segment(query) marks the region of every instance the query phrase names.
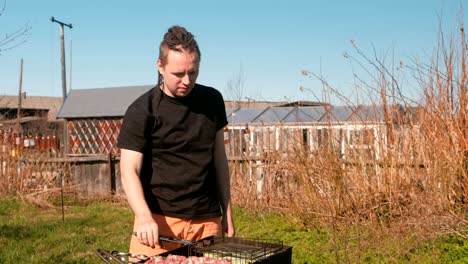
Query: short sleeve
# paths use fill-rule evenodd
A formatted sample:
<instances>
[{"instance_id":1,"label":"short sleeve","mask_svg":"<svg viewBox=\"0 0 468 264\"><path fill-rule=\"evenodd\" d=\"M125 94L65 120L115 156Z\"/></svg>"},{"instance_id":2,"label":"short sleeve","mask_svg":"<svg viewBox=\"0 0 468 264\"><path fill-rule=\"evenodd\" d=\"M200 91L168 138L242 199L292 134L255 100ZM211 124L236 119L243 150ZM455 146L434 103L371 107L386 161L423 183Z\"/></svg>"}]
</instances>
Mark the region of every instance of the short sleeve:
<instances>
[{"instance_id":1,"label":"short sleeve","mask_svg":"<svg viewBox=\"0 0 468 264\"><path fill-rule=\"evenodd\" d=\"M122 149L126 149L144 153L145 149L147 145L147 140L145 136L148 126L148 122L149 116L148 111L144 108L146 104L141 102L142 101L137 100L129 106L127 110L123 119L122 125L117 141L117 147Z\"/></svg>"},{"instance_id":2,"label":"short sleeve","mask_svg":"<svg viewBox=\"0 0 468 264\"><path fill-rule=\"evenodd\" d=\"M216 112L217 118L216 127L216 131L218 131L226 126L228 123L226 115L226 111L225 107L224 100L221 93L218 91L216 91L217 98L216 103Z\"/></svg>"}]
</instances>

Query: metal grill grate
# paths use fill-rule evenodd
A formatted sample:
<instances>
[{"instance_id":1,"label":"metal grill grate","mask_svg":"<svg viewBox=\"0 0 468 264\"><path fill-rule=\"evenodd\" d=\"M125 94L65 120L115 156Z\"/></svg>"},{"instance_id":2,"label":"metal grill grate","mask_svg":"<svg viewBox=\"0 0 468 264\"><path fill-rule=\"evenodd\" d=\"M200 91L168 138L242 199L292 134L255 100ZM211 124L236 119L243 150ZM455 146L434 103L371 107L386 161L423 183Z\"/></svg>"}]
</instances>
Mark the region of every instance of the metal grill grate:
<instances>
[{"instance_id":1,"label":"metal grill grate","mask_svg":"<svg viewBox=\"0 0 468 264\"><path fill-rule=\"evenodd\" d=\"M190 247L190 255L198 255L202 254L203 256L218 259L220 258L231 261L232 263L241 264L255 263L271 256L283 249L283 244L281 241L272 239L248 239L233 237L216 237L196 242Z\"/></svg>"}]
</instances>

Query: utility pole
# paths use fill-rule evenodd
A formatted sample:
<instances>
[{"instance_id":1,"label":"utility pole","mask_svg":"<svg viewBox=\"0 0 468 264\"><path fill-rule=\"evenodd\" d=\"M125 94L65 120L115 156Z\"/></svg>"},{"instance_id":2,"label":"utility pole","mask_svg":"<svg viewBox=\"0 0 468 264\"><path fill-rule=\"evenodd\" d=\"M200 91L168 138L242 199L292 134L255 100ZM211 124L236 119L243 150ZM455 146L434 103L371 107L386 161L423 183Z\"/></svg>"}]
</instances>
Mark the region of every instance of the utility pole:
<instances>
[{"instance_id":1,"label":"utility pole","mask_svg":"<svg viewBox=\"0 0 468 264\"><path fill-rule=\"evenodd\" d=\"M64 26L69 27L67 28L72 29L72 24L67 24L57 20L53 17L51 17L51 23L55 22L59 24L60 26L60 33L61 55L61 67L62 89L63 100L62 104L65 100L67 95L66 78L65 56L64 37ZM63 142L62 140L63 152L64 156L66 156L69 150L68 139L68 130L66 120L64 120L63 129Z\"/></svg>"},{"instance_id":2,"label":"utility pole","mask_svg":"<svg viewBox=\"0 0 468 264\"><path fill-rule=\"evenodd\" d=\"M67 24L57 20L53 17L50 18L51 22L55 22L59 24L60 26L60 34L61 54L61 69L62 87L63 101L64 101L67 95L66 78L65 58L64 36L64 26L65 26L71 29L72 28L72 24Z\"/></svg>"},{"instance_id":3,"label":"utility pole","mask_svg":"<svg viewBox=\"0 0 468 264\"><path fill-rule=\"evenodd\" d=\"M21 114L22 98L22 84L23 66L23 59L21 59L20 64L20 70L19 89L18 99L17 118L17 125L16 123L17 128L17 132L20 133L21 126L20 123Z\"/></svg>"}]
</instances>

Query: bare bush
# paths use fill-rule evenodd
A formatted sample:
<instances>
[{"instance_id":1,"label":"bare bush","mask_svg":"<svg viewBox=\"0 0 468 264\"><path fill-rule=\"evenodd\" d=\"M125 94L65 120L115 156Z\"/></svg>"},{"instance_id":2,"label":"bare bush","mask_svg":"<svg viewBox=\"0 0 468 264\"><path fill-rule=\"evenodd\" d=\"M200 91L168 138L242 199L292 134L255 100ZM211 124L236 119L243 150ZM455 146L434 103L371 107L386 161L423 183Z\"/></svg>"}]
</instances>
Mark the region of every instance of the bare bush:
<instances>
[{"instance_id":1,"label":"bare bush","mask_svg":"<svg viewBox=\"0 0 468 264\"><path fill-rule=\"evenodd\" d=\"M372 105L383 106L384 112L379 134L370 140L376 144L368 144L365 151L351 159L343 159L332 144L324 145L312 152L303 148L302 143L292 144L286 153L271 151L262 161L263 170L262 193L255 192L258 174L250 177L250 187L246 188L247 176L245 171L237 172L233 178L234 193L233 198L238 205L288 213L291 220L307 228L322 226L337 227L344 224L370 224L397 230L420 230L422 235L435 234L426 230L450 230L454 234L466 237L466 230L461 233L457 227L467 225L466 219L468 196L468 106L466 56L466 44L464 28L460 27L460 33L448 42L449 46L445 46L444 36L441 32L439 44L429 64L398 65L399 71L406 70L416 77L423 97L419 99L411 99L404 96L393 64L388 65L385 60L377 57L370 58L353 43L357 55L346 54L347 58L358 62L373 82L364 82L364 78L359 78L367 89L364 93L372 99ZM304 75L321 80L329 92L345 104L358 108L348 98L332 87L319 75L304 70ZM248 166L251 170L256 162L250 162ZM329 142L336 140L330 133Z\"/></svg>"}]
</instances>

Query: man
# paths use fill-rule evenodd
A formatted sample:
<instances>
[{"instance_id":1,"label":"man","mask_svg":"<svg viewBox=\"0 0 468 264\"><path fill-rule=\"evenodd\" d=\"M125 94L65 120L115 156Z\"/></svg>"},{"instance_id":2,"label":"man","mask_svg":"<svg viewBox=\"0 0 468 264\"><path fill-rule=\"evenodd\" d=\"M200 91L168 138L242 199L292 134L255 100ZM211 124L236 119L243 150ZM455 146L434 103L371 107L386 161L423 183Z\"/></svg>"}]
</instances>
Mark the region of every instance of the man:
<instances>
[{"instance_id":1,"label":"man","mask_svg":"<svg viewBox=\"0 0 468 264\"><path fill-rule=\"evenodd\" d=\"M221 94L213 88L197 84L201 54L193 35L180 25L169 28L160 45L160 53L157 63L159 74L158 85L134 101L127 110L118 139L118 147L122 149L120 165L123 188L134 214L133 235L130 244L130 252L150 256L162 253L167 250L160 247L158 236L163 236L195 241L205 237L226 234L233 237L235 233L231 208L229 172L224 146L223 128L227 125L224 102Z\"/></svg>"}]
</instances>

